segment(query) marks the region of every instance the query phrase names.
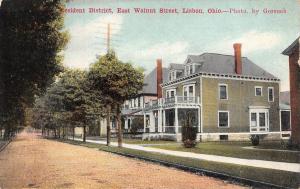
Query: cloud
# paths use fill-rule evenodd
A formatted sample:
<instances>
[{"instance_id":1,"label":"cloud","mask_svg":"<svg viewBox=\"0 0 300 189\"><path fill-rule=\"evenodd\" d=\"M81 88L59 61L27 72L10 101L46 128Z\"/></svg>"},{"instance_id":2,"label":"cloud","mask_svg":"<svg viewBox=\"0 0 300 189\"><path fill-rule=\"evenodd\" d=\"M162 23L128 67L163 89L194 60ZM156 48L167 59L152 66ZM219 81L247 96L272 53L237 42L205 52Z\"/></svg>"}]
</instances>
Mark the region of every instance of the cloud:
<instances>
[{"instance_id":1,"label":"cloud","mask_svg":"<svg viewBox=\"0 0 300 189\"><path fill-rule=\"evenodd\" d=\"M270 32L259 32L254 30L243 34L239 37L234 37L226 38L218 43L211 44L206 50L206 51L211 52L217 52L222 53L233 54L233 49L232 45L235 43L242 43L242 50L243 54L247 54L263 50L266 50L271 49L275 47L280 44L282 40L280 35L276 33Z\"/></svg>"},{"instance_id":2,"label":"cloud","mask_svg":"<svg viewBox=\"0 0 300 189\"><path fill-rule=\"evenodd\" d=\"M98 17L89 21L89 22L82 24L79 22L72 26L68 29L71 37L70 41L67 48L65 52L65 57L64 64L68 67L85 69L89 67L90 63L94 62L97 54L100 54L106 52L106 47L105 45L106 41L105 39L107 31L107 23L115 23L111 25L111 37L112 37L120 32L123 21L122 17L118 15L114 15L112 16L108 16Z\"/></svg>"},{"instance_id":3,"label":"cloud","mask_svg":"<svg viewBox=\"0 0 300 189\"><path fill-rule=\"evenodd\" d=\"M153 69L154 69L156 65L156 59L162 58L163 63L163 67L168 67L169 63L182 63L185 59L188 53L189 43L182 41L177 41L171 42L167 41L163 41L155 44L149 45L144 43L139 45L137 44L126 44L126 48L124 45L121 49L126 49L126 51L117 51L121 59L126 62L132 62L136 66L140 66L144 68L147 74Z\"/></svg>"},{"instance_id":4,"label":"cloud","mask_svg":"<svg viewBox=\"0 0 300 189\"><path fill-rule=\"evenodd\" d=\"M186 42L179 41L171 43L169 42L164 42L157 44L156 44L149 48L138 51L137 50L136 56L140 56L142 58L162 57L168 57L170 58L182 53L186 51L188 46L188 43Z\"/></svg>"}]
</instances>

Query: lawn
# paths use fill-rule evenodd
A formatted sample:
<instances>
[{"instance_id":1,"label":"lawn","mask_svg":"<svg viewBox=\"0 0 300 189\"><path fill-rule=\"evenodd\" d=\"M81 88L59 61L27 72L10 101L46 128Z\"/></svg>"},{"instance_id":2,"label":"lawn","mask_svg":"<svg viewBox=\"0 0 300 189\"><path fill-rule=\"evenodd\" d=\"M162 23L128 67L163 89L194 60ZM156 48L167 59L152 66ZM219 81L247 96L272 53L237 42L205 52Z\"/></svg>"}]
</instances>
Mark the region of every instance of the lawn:
<instances>
[{"instance_id":1,"label":"lawn","mask_svg":"<svg viewBox=\"0 0 300 189\"><path fill-rule=\"evenodd\" d=\"M242 147L252 146L250 142L207 142L203 143L198 143L195 148L184 148L180 143L174 144L162 145L156 146L154 145L151 147L164 149L168 150L181 151L197 153L216 155L231 157L243 158L248 159L253 159L264 160L275 161L295 163L300 163L300 151L286 151L266 150L262 148L268 148L268 146L279 146L278 142L273 142L273 145L269 142L262 143L260 146L260 149L247 149Z\"/></svg>"},{"instance_id":2,"label":"lawn","mask_svg":"<svg viewBox=\"0 0 300 189\"><path fill-rule=\"evenodd\" d=\"M146 158L149 158L162 161L179 164L181 165L203 169L210 171L213 171L238 177L269 183L285 187L298 188L300 185L300 173L296 173L284 171L259 168L222 163L200 160L189 158L185 158L168 155L158 154L160 153L147 152L136 150L124 148L112 147L108 147L104 145L97 144L91 143L85 143L77 141L72 141L63 141L71 144L83 146L91 148L96 148L104 151L118 153L128 154Z\"/></svg>"},{"instance_id":3,"label":"lawn","mask_svg":"<svg viewBox=\"0 0 300 189\"><path fill-rule=\"evenodd\" d=\"M149 141L149 140L133 139L123 138L123 143L132 144L136 144L140 145L147 144L175 144L178 142L174 141L160 140L155 140ZM98 140L106 141L106 138L92 137L87 137L87 139ZM111 142L116 142L118 141L117 138L111 138Z\"/></svg>"}]
</instances>

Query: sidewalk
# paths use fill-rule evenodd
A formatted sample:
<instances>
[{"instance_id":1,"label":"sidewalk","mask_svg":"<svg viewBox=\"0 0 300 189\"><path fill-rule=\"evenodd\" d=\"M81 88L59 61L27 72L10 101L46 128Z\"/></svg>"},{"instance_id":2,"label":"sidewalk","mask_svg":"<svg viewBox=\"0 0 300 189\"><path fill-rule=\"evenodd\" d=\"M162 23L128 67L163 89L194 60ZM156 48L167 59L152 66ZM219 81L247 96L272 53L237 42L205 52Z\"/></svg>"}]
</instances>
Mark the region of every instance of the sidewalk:
<instances>
[{"instance_id":1,"label":"sidewalk","mask_svg":"<svg viewBox=\"0 0 300 189\"><path fill-rule=\"evenodd\" d=\"M217 162L234 164L248 166L263 168L279 170L300 173L300 164L296 163L277 162L273 161L258 160L250 159L245 159L229 157L213 155L201 154L189 152L185 152L168 150L154 148L133 144L127 144L123 143L123 147L131 149L140 150L150 152L154 152L168 155L172 155L174 156L192 158L202 160L212 161ZM101 144L106 144L106 141L86 140L86 142ZM115 142L111 142L111 146L116 146L119 145ZM83 140L78 138L74 140L81 141Z\"/></svg>"}]
</instances>

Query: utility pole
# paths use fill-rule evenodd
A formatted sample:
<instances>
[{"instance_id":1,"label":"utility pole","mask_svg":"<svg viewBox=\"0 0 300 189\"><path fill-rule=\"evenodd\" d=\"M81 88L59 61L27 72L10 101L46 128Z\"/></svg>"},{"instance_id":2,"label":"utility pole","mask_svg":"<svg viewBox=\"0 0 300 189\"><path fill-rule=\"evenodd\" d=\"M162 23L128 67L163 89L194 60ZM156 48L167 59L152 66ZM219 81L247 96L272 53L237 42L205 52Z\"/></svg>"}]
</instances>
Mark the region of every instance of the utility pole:
<instances>
[{"instance_id":1,"label":"utility pole","mask_svg":"<svg viewBox=\"0 0 300 189\"><path fill-rule=\"evenodd\" d=\"M111 31L110 24L109 22L107 25L107 53L111 52L110 51L110 34L111 33L110 29Z\"/></svg>"}]
</instances>

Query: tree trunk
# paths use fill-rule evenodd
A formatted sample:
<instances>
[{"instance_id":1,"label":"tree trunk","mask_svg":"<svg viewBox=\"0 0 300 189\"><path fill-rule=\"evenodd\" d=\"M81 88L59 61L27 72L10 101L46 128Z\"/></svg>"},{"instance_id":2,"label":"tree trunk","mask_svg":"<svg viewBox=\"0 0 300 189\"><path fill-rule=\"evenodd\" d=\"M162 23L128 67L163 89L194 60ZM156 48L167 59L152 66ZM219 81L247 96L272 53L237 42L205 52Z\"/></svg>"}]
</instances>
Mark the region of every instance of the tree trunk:
<instances>
[{"instance_id":1,"label":"tree trunk","mask_svg":"<svg viewBox=\"0 0 300 189\"><path fill-rule=\"evenodd\" d=\"M121 116L120 104L117 104L117 108L116 113L117 120L118 136L118 147L122 147L122 136L123 138L122 131Z\"/></svg>"},{"instance_id":2,"label":"tree trunk","mask_svg":"<svg viewBox=\"0 0 300 189\"><path fill-rule=\"evenodd\" d=\"M55 130L54 128L54 135L56 139L57 137L56 128Z\"/></svg>"},{"instance_id":3,"label":"tree trunk","mask_svg":"<svg viewBox=\"0 0 300 189\"><path fill-rule=\"evenodd\" d=\"M110 113L111 109L110 105L107 105L107 113L106 117L107 125L107 146L111 145L110 144L110 140L111 138L110 134L111 136L110 125Z\"/></svg>"},{"instance_id":4,"label":"tree trunk","mask_svg":"<svg viewBox=\"0 0 300 189\"><path fill-rule=\"evenodd\" d=\"M83 142L86 142L86 125L84 125L83 128Z\"/></svg>"},{"instance_id":5,"label":"tree trunk","mask_svg":"<svg viewBox=\"0 0 300 189\"><path fill-rule=\"evenodd\" d=\"M66 132L65 131L65 127L63 127L63 139L65 139Z\"/></svg>"},{"instance_id":6,"label":"tree trunk","mask_svg":"<svg viewBox=\"0 0 300 189\"><path fill-rule=\"evenodd\" d=\"M58 131L58 137L60 140L61 136L61 128L59 126Z\"/></svg>"},{"instance_id":7,"label":"tree trunk","mask_svg":"<svg viewBox=\"0 0 300 189\"><path fill-rule=\"evenodd\" d=\"M101 126L101 117L99 117L99 138L101 138L101 129L102 131Z\"/></svg>"},{"instance_id":8,"label":"tree trunk","mask_svg":"<svg viewBox=\"0 0 300 189\"><path fill-rule=\"evenodd\" d=\"M73 131L72 135L73 137L73 141L75 138L75 127L74 125L72 129Z\"/></svg>"}]
</instances>

